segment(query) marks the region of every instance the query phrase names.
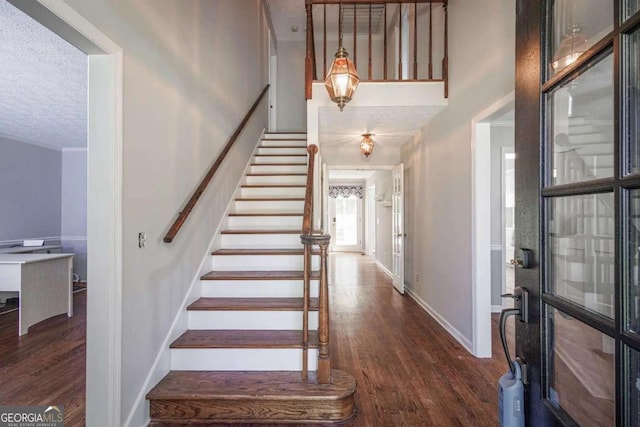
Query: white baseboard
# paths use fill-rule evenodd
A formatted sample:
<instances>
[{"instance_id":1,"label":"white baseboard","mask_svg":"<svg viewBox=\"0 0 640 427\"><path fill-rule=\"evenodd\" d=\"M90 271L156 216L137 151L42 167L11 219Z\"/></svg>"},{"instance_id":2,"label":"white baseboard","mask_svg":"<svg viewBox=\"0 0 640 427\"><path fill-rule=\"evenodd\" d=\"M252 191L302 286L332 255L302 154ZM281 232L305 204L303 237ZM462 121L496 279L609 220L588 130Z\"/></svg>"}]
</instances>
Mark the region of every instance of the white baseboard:
<instances>
[{"instance_id":1,"label":"white baseboard","mask_svg":"<svg viewBox=\"0 0 640 427\"><path fill-rule=\"evenodd\" d=\"M405 287L405 292L421 307L433 318L458 342L473 356L473 347L472 342L461 333L443 317L435 310L431 307L410 288Z\"/></svg>"},{"instance_id":2,"label":"white baseboard","mask_svg":"<svg viewBox=\"0 0 640 427\"><path fill-rule=\"evenodd\" d=\"M500 313L502 310L502 306L500 305L492 305L491 308L491 312L494 313Z\"/></svg>"},{"instance_id":3,"label":"white baseboard","mask_svg":"<svg viewBox=\"0 0 640 427\"><path fill-rule=\"evenodd\" d=\"M391 278L393 279L393 275L391 271L386 268L380 261L376 260L376 265L385 273Z\"/></svg>"},{"instance_id":4,"label":"white baseboard","mask_svg":"<svg viewBox=\"0 0 640 427\"><path fill-rule=\"evenodd\" d=\"M133 419L138 412L141 411L143 406L147 406L146 395L171 369L171 354L169 345L187 329L179 325L188 325L188 317L187 306L200 296L202 290L198 286L205 267L205 263L210 263L210 256L222 228L231 209L234 205L236 195L241 185L255 153L255 148L246 165L243 173L237 185L236 189L232 194L228 204L212 237L198 269L195 274L170 327L159 349L158 354L150 368L149 372L126 420L123 425L127 427L131 426ZM149 423L149 412L147 407L145 413L145 420L144 427ZM256 144L256 149L264 134L264 128Z\"/></svg>"}]
</instances>

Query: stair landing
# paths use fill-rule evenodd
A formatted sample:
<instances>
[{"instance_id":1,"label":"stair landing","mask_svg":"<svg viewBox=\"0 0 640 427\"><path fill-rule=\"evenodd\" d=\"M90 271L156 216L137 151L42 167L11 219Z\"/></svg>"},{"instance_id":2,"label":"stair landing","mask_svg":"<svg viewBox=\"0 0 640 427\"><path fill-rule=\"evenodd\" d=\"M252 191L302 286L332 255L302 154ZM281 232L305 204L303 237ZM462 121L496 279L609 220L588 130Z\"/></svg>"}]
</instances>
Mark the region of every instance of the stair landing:
<instances>
[{"instance_id":1,"label":"stair landing","mask_svg":"<svg viewBox=\"0 0 640 427\"><path fill-rule=\"evenodd\" d=\"M332 384L316 384L315 373L310 372L308 381L302 381L299 372L282 371L278 372L172 371L148 393L147 398L150 402L151 426L160 426L217 423L262 423L266 422L303 423L342 422L350 419L355 413L354 395L356 388L355 380L351 375L339 370L332 370Z\"/></svg>"}]
</instances>

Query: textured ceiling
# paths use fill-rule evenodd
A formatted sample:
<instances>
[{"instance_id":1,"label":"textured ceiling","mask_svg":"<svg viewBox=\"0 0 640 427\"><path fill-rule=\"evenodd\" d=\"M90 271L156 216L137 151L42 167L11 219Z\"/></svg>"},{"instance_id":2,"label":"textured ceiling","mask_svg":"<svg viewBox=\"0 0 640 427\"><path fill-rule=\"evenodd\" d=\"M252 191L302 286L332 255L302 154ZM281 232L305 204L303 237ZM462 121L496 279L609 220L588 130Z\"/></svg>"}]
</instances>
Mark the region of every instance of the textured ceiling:
<instances>
[{"instance_id":1,"label":"textured ceiling","mask_svg":"<svg viewBox=\"0 0 640 427\"><path fill-rule=\"evenodd\" d=\"M30 143L58 148L71 147L86 147L87 131L87 56L8 3L4 0L0 0L0 136Z\"/></svg>"},{"instance_id":2,"label":"textured ceiling","mask_svg":"<svg viewBox=\"0 0 640 427\"><path fill-rule=\"evenodd\" d=\"M267 0L277 41L304 41L306 36L305 33L306 19L305 0ZM292 26L298 27L298 32L291 31Z\"/></svg>"},{"instance_id":3,"label":"textured ceiling","mask_svg":"<svg viewBox=\"0 0 640 427\"><path fill-rule=\"evenodd\" d=\"M377 107L359 107L347 105L341 113L337 107L321 107L319 113L319 143L323 146L329 146L344 145L350 143L358 143L362 139L361 134L367 132L373 133L372 139L377 146L399 146L409 141L418 130L427 124L432 117L444 108L443 106Z\"/></svg>"}]
</instances>

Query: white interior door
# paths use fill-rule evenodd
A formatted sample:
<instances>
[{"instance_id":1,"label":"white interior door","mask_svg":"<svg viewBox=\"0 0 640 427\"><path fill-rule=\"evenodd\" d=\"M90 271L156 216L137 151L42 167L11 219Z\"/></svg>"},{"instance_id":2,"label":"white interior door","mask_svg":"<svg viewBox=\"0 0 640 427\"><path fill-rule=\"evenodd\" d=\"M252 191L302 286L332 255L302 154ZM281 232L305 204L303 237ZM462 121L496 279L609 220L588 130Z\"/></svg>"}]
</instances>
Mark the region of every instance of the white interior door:
<instances>
[{"instance_id":1,"label":"white interior door","mask_svg":"<svg viewBox=\"0 0 640 427\"><path fill-rule=\"evenodd\" d=\"M374 184L367 187L366 196L366 201L367 205L365 214L367 231L365 236L366 246L366 254L369 256L375 257L376 251L376 202L375 198L376 196L376 185Z\"/></svg>"},{"instance_id":2,"label":"white interior door","mask_svg":"<svg viewBox=\"0 0 640 427\"><path fill-rule=\"evenodd\" d=\"M404 225L403 219L404 217L404 176L403 163L393 168L392 177L393 184L392 203L392 262L393 286L402 294L404 294Z\"/></svg>"}]
</instances>

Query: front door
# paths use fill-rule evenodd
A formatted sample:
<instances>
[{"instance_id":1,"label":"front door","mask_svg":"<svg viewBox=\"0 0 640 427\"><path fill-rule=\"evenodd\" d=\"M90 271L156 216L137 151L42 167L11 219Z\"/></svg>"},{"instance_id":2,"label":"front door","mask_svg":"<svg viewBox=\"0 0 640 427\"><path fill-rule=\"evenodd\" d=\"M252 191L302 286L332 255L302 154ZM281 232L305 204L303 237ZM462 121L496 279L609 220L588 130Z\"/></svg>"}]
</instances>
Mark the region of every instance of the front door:
<instances>
[{"instance_id":1,"label":"front door","mask_svg":"<svg viewBox=\"0 0 640 427\"><path fill-rule=\"evenodd\" d=\"M530 268L517 268L514 284L530 291L529 323L516 322L516 351L528 368L525 402L527 425L636 426L640 424L640 122L640 2L633 0L519 0L517 5L515 124L516 177L515 250L517 259L525 248L533 251L534 261Z\"/></svg>"}]
</instances>

